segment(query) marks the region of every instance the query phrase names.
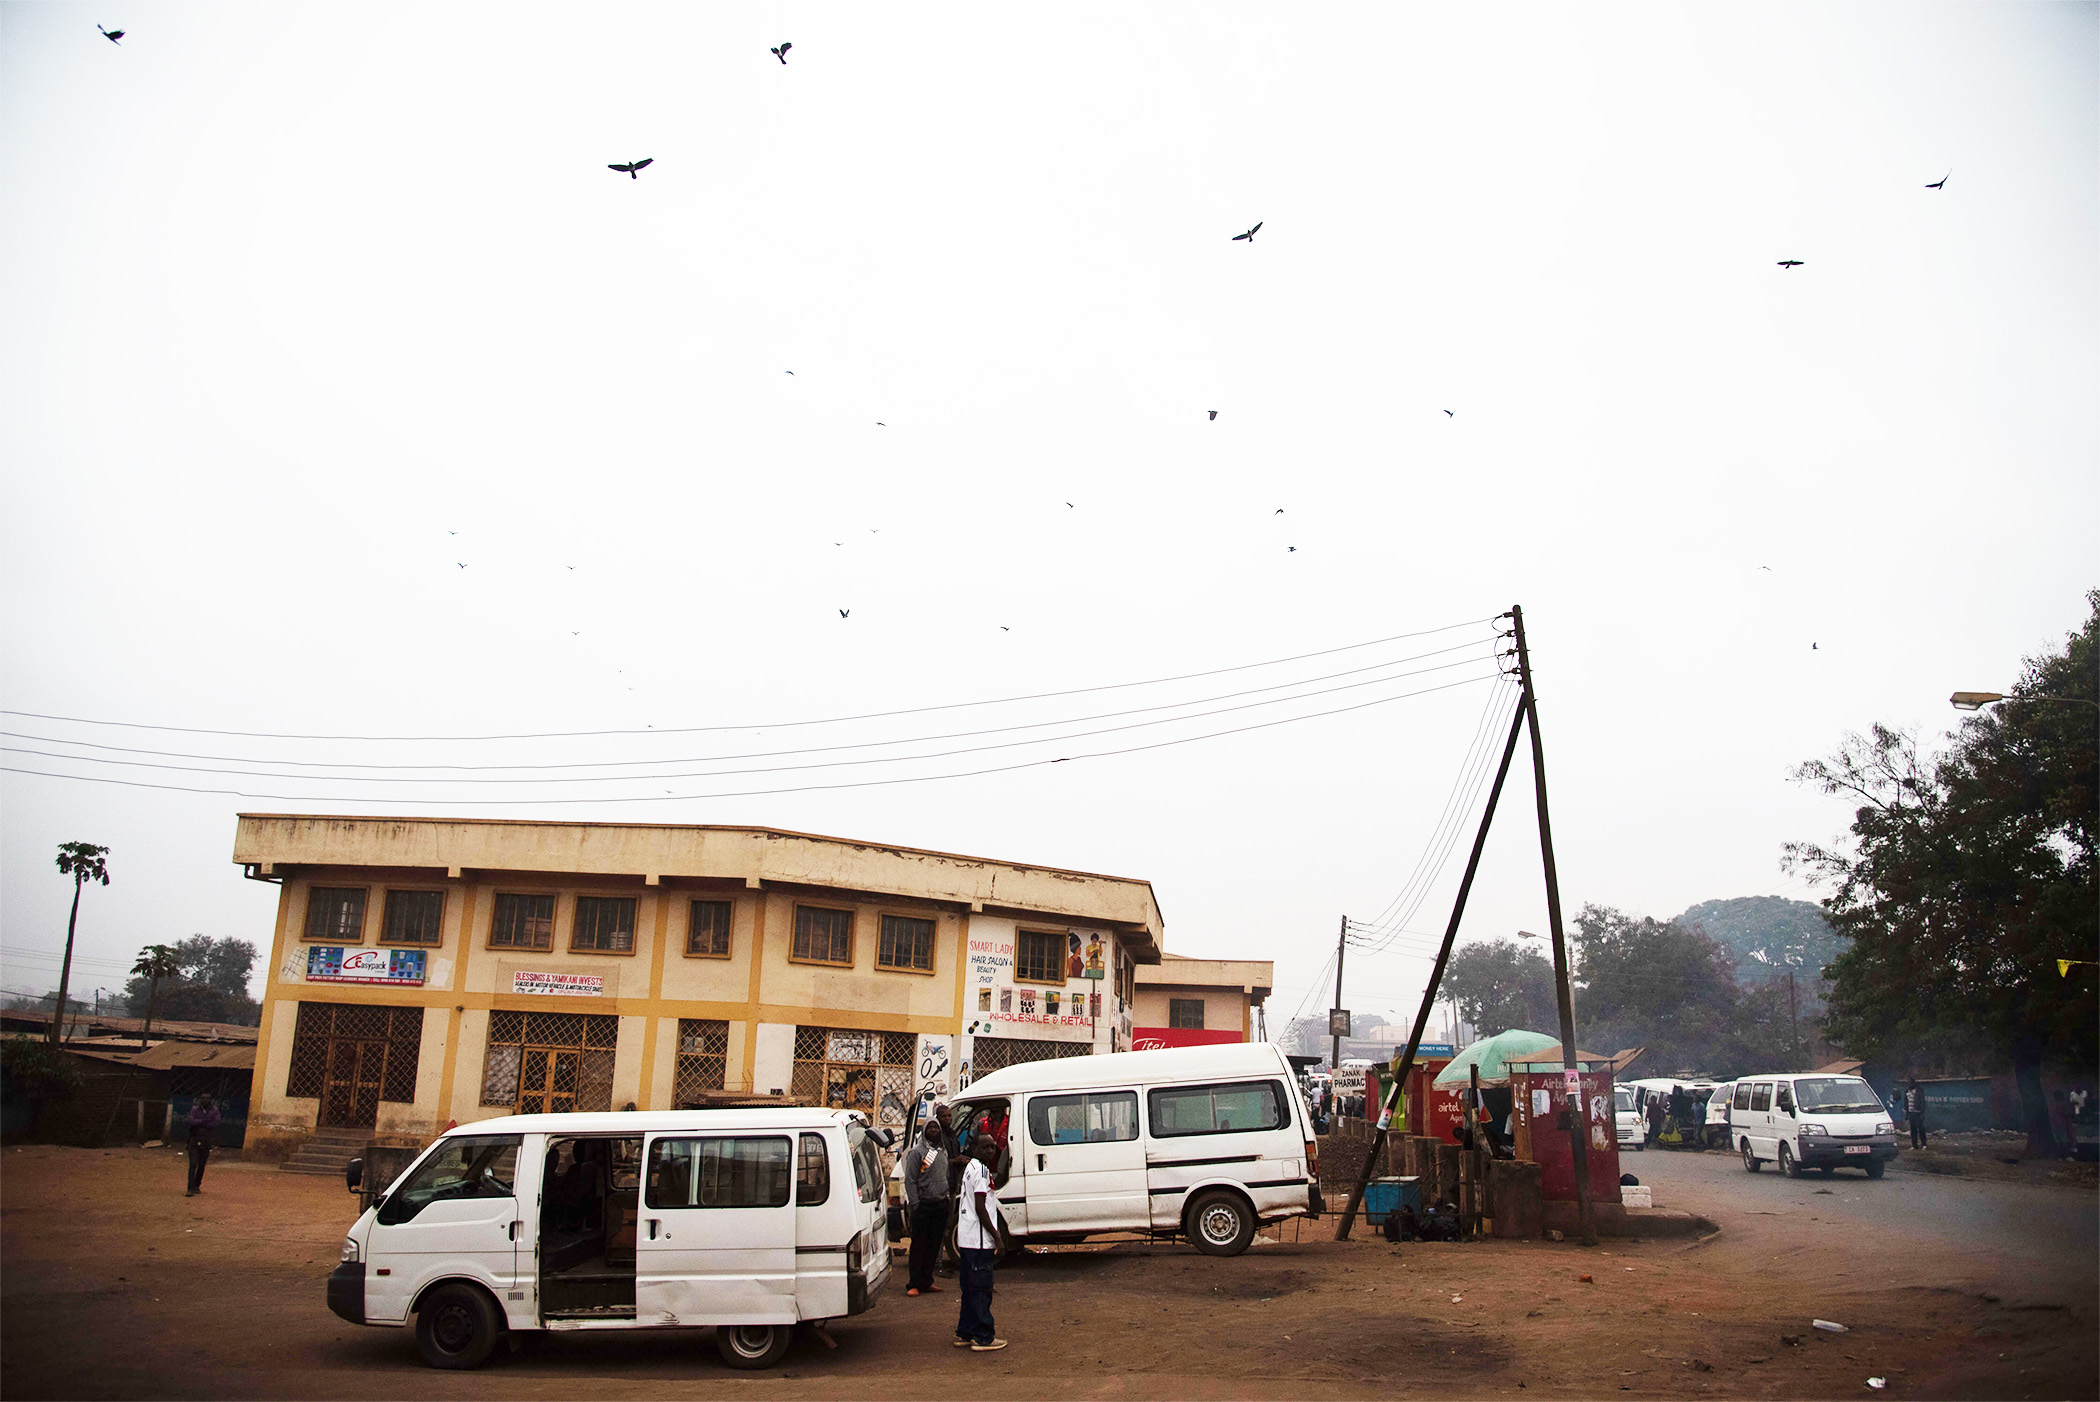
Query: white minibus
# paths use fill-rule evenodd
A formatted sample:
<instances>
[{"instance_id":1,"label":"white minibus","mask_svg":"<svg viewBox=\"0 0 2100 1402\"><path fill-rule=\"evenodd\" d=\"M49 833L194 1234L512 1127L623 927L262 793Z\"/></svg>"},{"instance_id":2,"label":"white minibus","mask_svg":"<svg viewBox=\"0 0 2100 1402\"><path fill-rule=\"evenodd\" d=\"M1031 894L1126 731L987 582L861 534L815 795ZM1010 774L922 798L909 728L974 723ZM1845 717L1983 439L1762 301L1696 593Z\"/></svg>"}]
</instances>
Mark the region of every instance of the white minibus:
<instances>
[{"instance_id":1,"label":"white minibus","mask_svg":"<svg viewBox=\"0 0 2100 1402\"><path fill-rule=\"evenodd\" d=\"M1809 1167L1828 1175L1837 1167L1859 1167L1871 1178L1879 1179L1898 1152L1894 1122L1874 1090L1860 1077L1847 1075L1775 1073L1741 1078L1734 1083L1729 1123L1747 1170L1756 1173L1763 1163L1775 1161L1784 1174L1796 1178Z\"/></svg>"},{"instance_id":2,"label":"white minibus","mask_svg":"<svg viewBox=\"0 0 2100 1402\"><path fill-rule=\"evenodd\" d=\"M877 1141L852 1111L770 1108L710 1111L538 1114L480 1120L445 1132L379 1196L351 1228L326 1290L329 1308L354 1324L413 1325L424 1362L436 1368L471 1368L484 1361L508 1335L539 1331L712 1327L723 1360L739 1369L769 1367L785 1356L794 1324L861 1313L876 1304L890 1265ZM363 1163L354 1160L346 1176L358 1188Z\"/></svg>"},{"instance_id":3,"label":"white minibus","mask_svg":"<svg viewBox=\"0 0 2100 1402\"><path fill-rule=\"evenodd\" d=\"M1064 1244L1111 1231L1182 1237L1207 1254L1226 1256L1246 1251L1260 1224L1320 1212L1316 1136L1293 1070L1281 1051L1271 1043L1241 1043L1105 1054L1022 1064L986 1074L958 1097L954 1125L967 1130L982 1122L1007 1125L997 1197L1011 1243Z\"/></svg>"}]
</instances>

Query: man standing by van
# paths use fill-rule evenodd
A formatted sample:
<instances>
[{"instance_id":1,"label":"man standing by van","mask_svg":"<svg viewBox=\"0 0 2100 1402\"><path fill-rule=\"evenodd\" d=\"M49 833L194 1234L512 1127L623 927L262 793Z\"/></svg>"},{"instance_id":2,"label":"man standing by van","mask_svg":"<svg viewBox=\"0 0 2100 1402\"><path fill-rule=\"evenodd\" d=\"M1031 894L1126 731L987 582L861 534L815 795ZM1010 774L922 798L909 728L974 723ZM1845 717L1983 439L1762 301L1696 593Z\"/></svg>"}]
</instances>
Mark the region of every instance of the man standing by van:
<instances>
[{"instance_id":1,"label":"man standing by van","mask_svg":"<svg viewBox=\"0 0 2100 1402\"><path fill-rule=\"evenodd\" d=\"M1924 1094L1914 1075L1909 1078L1908 1086L1905 1096L1905 1111L1914 1148L1921 1149L1927 1146Z\"/></svg>"},{"instance_id":2,"label":"man standing by van","mask_svg":"<svg viewBox=\"0 0 2100 1402\"><path fill-rule=\"evenodd\" d=\"M905 1154L902 1168L903 1186L910 1218L909 1276L907 1296L940 1291L933 1278L948 1220L950 1184L945 1135L939 1119L929 1116L920 1139Z\"/></svg>"},{"instance_id":3,"label":"man standing by van","mask_svg":"<svg viewBox=\"0 0 2100 1402\"><path fill-rule=\"evenodd\" d=\"M989 1135L977 1135L970 1144L970 1158L963 1175L957 1227L957 1244L962 1259L960 1311L954 1346L994 1352L1007 1346L1005 1340L996 1337L991 1308L994 1263L999 1241L996 1199L992 1188L990 1166L998 1150Z\"/></svg>"},{"instance_id":4,"label":"man standing by van","mask_svg":"<svg viewBox=\"0 0 2100 1402\"><path fill-rule=\"evenodd\" d=\"M211 1094L199 1094L194 1101L189 1115L187 1140L188 1168L186 1196L196 1196L201 1190L201 1183L222 1117Z\"/></svg>"}]
</instances>

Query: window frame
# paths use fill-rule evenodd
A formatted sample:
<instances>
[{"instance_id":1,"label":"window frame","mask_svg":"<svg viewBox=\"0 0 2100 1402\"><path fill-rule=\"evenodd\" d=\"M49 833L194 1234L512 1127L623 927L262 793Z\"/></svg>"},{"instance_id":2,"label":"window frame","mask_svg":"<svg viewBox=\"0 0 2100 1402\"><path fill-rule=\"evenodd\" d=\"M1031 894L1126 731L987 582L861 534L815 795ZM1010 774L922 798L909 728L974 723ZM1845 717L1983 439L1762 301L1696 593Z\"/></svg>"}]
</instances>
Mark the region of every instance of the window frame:
<instances>
[{"instance_id":1,"label":"window frame","mask_svg":"<svg viewBox=\"0 0 2100 1402\"><path fill-rule=\"evenodd\" d=\"M795 1135L787 1131L768 1132L757 1131L737 1134L714 1134L675 1132L656 1135L647 1142L641 1169L641 1206L652 1211L715 1211L778 1210L794 1206L797 1190L797 1147ZM756 1142L777 1142L785 1148L786 1156L781 1180L784 1193L779 1202L715 1204L698 1202L699 1185L697 1171L701 1159L698 1151L692 1155L696 1178L687 1185L696 1200L682 1203L659 1203L652 1199L652 1158L662 1146L684 1143L694 1144Z\"/></svg>"},{"instance_id":2,"label":"window frame","mask_svg":"<svg viewBox=\"0 0 2100 1402\"><path fill-rule=\"evenodd\" d=\"M1012 968L1014 981L1044 987L1062 988L1069 981L1066 959L1070 930L1028 929L1017 929L1015 933L1015 948ZM1035 977L1022 971L1022 942L1029 937L1034 937L1054 940L1056 945L1056 974L1054 978Z\"/></svg>"},{"instance_id":3,"label":"window frame","mask_svg":"<svg viewBox=\"0 0 2100 1402\"><path fill-rule=\"evenodd\" d=\"M852 906L837 906L798 901L794 903L794 915L789 928L788 953L789 962L831 968L854 968L857 951L857 912ZM845 915L846 919L846 954L844 960L795 954L796 941L800 934L801 914L805 910Z\"/></svg>"},{"instance_id":4,"label":"window frame","mask_svg":"<svg viewBox=\"0 0 2100 1402\"><path fill-rule=\"evenodd\" d=\"M1773 1082L1757 1082L1752 1084L1749 1110L1753 1112L1769 1112L1774 1101Z\"/></svg>"},{"instance_id":5,"label":"window frame","mask_svg":"<svg viewBox=\"0 0 2100 1402\"><path fill-rule=\"evenodd\" d=\"M417 949L436 949L443 947L445 920L449 903L446 889L442 887L398 887L390 886L385 888L377 943L381 946ZM397 940L391 935L393 900L397 895L408 896L421 896L434 895L438 897L437 938L430 941Z\"/></svg>"},{"instance_id":6,"label":"window frame","mask_svg":"<svg viewBox=\"0 0 2100 1402\"><path fill-rule=\"evenodd\" d=\"M1033 1148L1046 1149L1098 1143L1127 1143L1136 1141L1143 1136L1139 1118L1138 1095L1134 1088L1110 1090L1035 1093L1029 1096L1025 1117L1029 1143ZM1109 1139L1084 1138L1073 1140L1039 1137L1038 1128L1048 1130L1048 1112L1053 1102L1074 1101L1079 1103L1083 1118L1092 1107L1088 1102L1118 1100L1128 1097L1130 1134Z\"/></svg>"},{"instance_id":7,"label":"window frame","mask_svg":"<svg viewBox=\"0 0 2100 1402\"><path fill-rule=\"evenodd\" d=\"M1205 1030L1206 1001L1203 997L1187 998L1176 998L1170 996L1168 1000L1168 1027L1172 1029ZM1182 1020L1186 1009L1193 1007L1195 1020L1191 1022Z\"/></svg>"},{"instance_id":8,"label":"window frame","mask_svg":"<svg viewBox=\"0 0 2100 1402\"><path fill-rule=\"evenodd\" d=\"M793 1173L794 1182L793 1201L798 1208L821 1206L829 1201L831 1185L828 1145L823 1134L811 1131L800 1131L794 1148ZM821 1176L821 1181L812 1186L806 1185L805 1178L813 1165Z\"/></svg>"},{"instance_id":9,"label":"window frame","mask_svg":"<svg viewBox=\"0 0 2100 1402\"><path fill-rule=\"evenodd\" d=\"M1271 1077L1220 1082L1198 1082L1152 1088L1146 1096L1146 1130L1155 1139L1175 1139L1224 1134L1270 1133L1288 1129L1294 1121L1288 1096L1281 1083ZM1254 1087L1264 1088L1269 1094L1274 1122L1268 1124L1229 1128L1216 1127L1215 1094L1222 1090L1237 1090ZM1205 1129L1166 1129L1161 1126L1157 1103L1160 1096L1192 1093L1198 1091L1208 1092L1213 1098L1212 1127Z\"/></svg>"},{"instance_id":10,"label":"window frame","mask_svg":"<svg viewBox=\"0 0 2100 1402\"><path fill-rule=\"evenodd\" d=\"M532 954L550 954L555 951L561 914L561 892L527 889L496 890L491 898L489 922L484 933L484 947L490 950ZM497 921L507 898L550 901L546 946L495 942Z\"/></svg>"},{"instance_id":11,"label":"window frame","mask_svg":"<svg viewBox=\"0 0 2100 1402\"><path fill-rule=\"evenodd\" d=\"M569 932L565 951L571 954L631 957L636 954L640 938L640 902L638 897L613 895L579 894L570 902ZM630 922L627 931L627 946L623 948L587 946L578 943L582 908L585 902L609 906L624 903L629 907Z\"/></svg>"},{"instance_id":12,"label":"window frame","mask_svg":"<svg viewBox=\"0 0 2100 1402\"><path fill-rule=\"evenodd\" d=\"M308 886L306 894L306 907L302 921L301 943L347 945L353 943L360 945L366 944L365 930L371 916L370 886ZM315 905L314 897L321 892L344 893L355 891L359 898L359 921L355 940L340 934L313 934Z\"/></svg>"},{"instance_id":13,"label":"window frame","mask_svg":"<svg viewBox=\"0 0 2100 1402\"><path fill-rule=\"evenodd\" d=\"M896 911L877 911L877 937L874 967L879 971L908 973L930 976L935 974L938 962L939 930L940 921L937 914ZM885 963L883 957L883 944L888 931L884 928L891 920L920 922L927 926L927 963L923 968L911 963Z\"/></svg>"},{"instance_id":14,"label":"window frame","mask_svg":"<svg viewBox=\"0 0 2100 1402\"><path fill-rule=\"evenodd\" d=\"M684 946L684 957L728 960L734 956L734 927L737 902L728 899L718 900L702 897L689 899ZM723 947L719 952L696 950L694 946L694 909L703 905L722 907L724 914L720 934Z\"/></svg>"}]
</instances>

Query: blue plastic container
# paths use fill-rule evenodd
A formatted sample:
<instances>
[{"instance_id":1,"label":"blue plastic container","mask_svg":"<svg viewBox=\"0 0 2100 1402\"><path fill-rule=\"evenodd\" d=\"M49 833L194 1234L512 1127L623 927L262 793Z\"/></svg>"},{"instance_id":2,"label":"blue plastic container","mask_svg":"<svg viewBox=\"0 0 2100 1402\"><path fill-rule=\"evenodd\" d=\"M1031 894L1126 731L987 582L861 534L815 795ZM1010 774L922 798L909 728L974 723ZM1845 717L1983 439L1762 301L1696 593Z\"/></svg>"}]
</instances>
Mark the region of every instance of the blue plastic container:
<instances>
[{"instance_id":1,"label":"blue plastic container","mask_svg":"<svg viewBox=\"0 0 2100 1402\"><path fill-rule=\"evenodd\" d=\"M1411 1208L1419 1218L1422 1208L1419 1181L1416 1177L1386 1177L1375 1179L1367 1185L1364 1201L1365 1218L1372 1226L1381 1226L1387 1216L1403 1207Z\"/></svg>"}]
</instances>

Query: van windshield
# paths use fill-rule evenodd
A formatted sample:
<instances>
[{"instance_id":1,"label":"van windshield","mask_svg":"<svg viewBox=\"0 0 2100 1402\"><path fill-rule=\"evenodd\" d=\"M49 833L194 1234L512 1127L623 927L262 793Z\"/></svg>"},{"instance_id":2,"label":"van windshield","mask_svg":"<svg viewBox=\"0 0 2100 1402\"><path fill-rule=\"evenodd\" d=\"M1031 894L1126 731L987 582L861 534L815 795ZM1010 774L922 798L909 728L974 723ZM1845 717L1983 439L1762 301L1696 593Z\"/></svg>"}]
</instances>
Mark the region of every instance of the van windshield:
<instances>
[{"instance_id":1,"label":"van windshield","mask_svg":"<svg viewBox=\"0 0 2100 1402\"><path fill-rule=\"evenodd\" d=\"M1625 1087L1617 1087L1615 1091L1615 1107L1618 1112L1632 1112L1635 1108L1632 1090Z\"/></svg>"},{"instance_id":2,"label":"van windshield","mask_svg":"<svg viewBox=\"0 0 2100 1402\"><path fill-rule=\"evenodd\" d=\"M1802 1112L1815 1111L1828 1114L1845 1113L1876 1113L1883 1109L1877 1095L1865 1081L1856 1077L1804 1077L1794 1080L1795 1090Z\"/></svg>"}]
</instances>

